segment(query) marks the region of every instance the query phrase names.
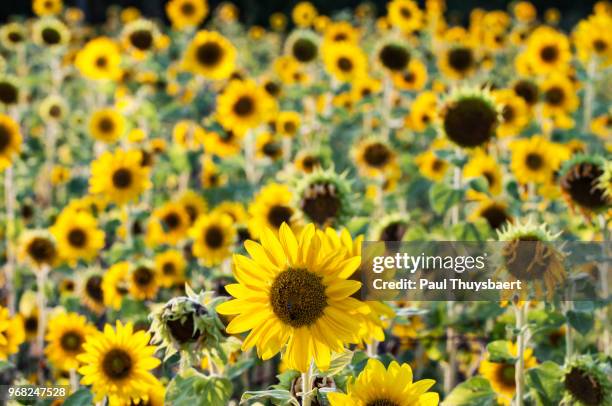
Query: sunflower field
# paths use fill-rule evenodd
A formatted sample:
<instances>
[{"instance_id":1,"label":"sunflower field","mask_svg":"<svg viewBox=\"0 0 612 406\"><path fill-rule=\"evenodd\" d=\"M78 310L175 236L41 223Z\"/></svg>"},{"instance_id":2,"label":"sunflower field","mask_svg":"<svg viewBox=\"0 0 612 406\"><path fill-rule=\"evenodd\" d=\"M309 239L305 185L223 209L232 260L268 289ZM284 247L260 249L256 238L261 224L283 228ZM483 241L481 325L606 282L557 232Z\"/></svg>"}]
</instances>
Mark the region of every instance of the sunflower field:
<instances>
[{"instance_id":1,"label":"sunflower field","mask_svg":"<svg viewBox=\"0 0 612 406\"><path fill-rule=\"evenodd\" d=\"M308 2L293 2L291 14L272 13L266 26L244 26L239 17L250 12L227 2L213 8L204 0L170 0L165 4L166 22L145 18L137 8L109 7L104 24L88 24L81 9L63 6L62 0L33 0L34 17L6 16L0 35L0 403L11 405L190 405L377 406L612 405L612 313L610 309L612 198L612 4L602 0L575 27L561 29L558 9L539 13L529 1L512 1L504 11L471 10L467 25L451 24L444 0L391 0L383 10L365 2L327 17ZM534 288L499 301L375 301L363 295L361 268L362 242L499 241L510 247L523 240L537 243L532 264L519 272ZM552 242L598 242L604 249L590 266L565 268L548 244ZM591 281L600 298L580 301L560 297L555 288L574 280ZM536 300L540 290L547 290L546 300Z\"/></svg>"}]
</instances>

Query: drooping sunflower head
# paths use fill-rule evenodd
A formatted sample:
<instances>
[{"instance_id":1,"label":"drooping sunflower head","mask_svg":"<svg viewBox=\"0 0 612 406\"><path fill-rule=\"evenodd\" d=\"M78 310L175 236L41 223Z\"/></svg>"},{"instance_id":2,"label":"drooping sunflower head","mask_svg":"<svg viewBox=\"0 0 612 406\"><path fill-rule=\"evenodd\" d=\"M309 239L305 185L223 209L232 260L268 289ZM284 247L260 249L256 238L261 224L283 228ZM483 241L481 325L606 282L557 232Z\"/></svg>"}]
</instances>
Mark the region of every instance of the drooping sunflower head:
<instances>
[{"instance_id":1,"label":"drooping sunflower head","mask_svg":"<svg viewBox=\"0 0 612 406\"><path fill-rule=\"evenodd\" d=\"M208 5L206 0L171 0L166 5L166 12L174 28L181 30L197 27L204 19L208 13Z\"/></svg>"},{"instance_id":2,"label":"drooping sunflower head","mask_svg":"<svg viewBox=\"0 0 612 406\"><path fill-rule=\"evenodd\" d=\"M217 32L202 30L197 33L187 48L184 58L184 65L186 69L191 71L206 78L217 80L228 78L235 69L236 50L232 43L226 38Z\"/></svg>"},{"instance_id":3,"label":"drooping sunflower head","mask_svg":"<svg viewBox=\"0 0 612 406\"><path fill-rule=\"evenodd\" d=\"M610 377L609 371L606 371L604 366L593 359L589 356L582 356L570 362L565 368L563 379L564 389L564 400L568 403L588 406L605 406L612 395L612 381Z\"/></svg>"},{"instance_id":4,"label":"drooping sunflower head","mask_svg":"<svg viewBox=\"0 0 612 406\"><path fill-rule=\"evenodd\" d=\"M293 58L300 63L305 64L311 63L318 59L320 39L318 35L312 31L303 29L294 31L287 39L285 45L285 53Z\"/></svg>"},{"instance_id":5,"label":"drooping sunflower head","mask_svg":"<svg viewBox=\"0 0 612 406\"><path fill-rule=\"evenodd\" d=\"M70 39L70 31L62 21L52 17L39 19L33 26L33 38L35 43L40 46L53 49L67 44Z\"/></svg>"},{"instance_id":6,"label":"drooping sunflower head","mask_svg":"<svg viewBox=\"0 0 612 406\"><path fill-rule=\"evenodd\" d=\"M360 171L366 176L375 177L381 175L390 167L394 165L396 161L396 154L392 149L390 145L385 141L376 137L368 137L357 143L353 149L353 156Z\"/></svg>"},{"instance_id":7,"label":"drooping sunflower head","mask_svg":"<svg viewBox=\"0 0 612 406\"><path fill-rule=\"evenodd\" d=\"M23 25L14 22L12 23L8 23L0 27L0 43L6 48L11 50L15 50L24 45L27 38L27 33Z\"/></svg>"},{"instance_id":8,"label":"drooping sunflower head","mask_svg":"<svg viewBox=\"0 0 612 406\"><path fill-rule=\"evenodd\" d=\"M186 287L186 295L173 298L150 315L152 322L150 330L153 334L152 342L157 344L159 349L165 349L165 360L175 353L180 352L195 362L199 362L199 356L206 350L210 351L218 349L222 338L223 325L219 319L214 308L218 300L210 300L210 293L201 292L196 295L187 284ZM223 355L223 350L218 353Z\"/></svg>"},{"instance_id":9,"label":"drooping sunflower head","mask_svg":"<svg viewBox=\"0 0 612 406\"><path fill-rule=\"evenodd\" d=\"M353 199L350 182L346 178L346 173L342 174L337 174L332 168L325 170L319 168L308 174L303 175L296 179L293 196L294 196L294 206L300 208L300 214L307 222L311 222L320 227L324 227L331 226L336 227L341 226L346 223L354 211Z\"/></svg>"},{"instance_id":10,"label":"drooping sunflower head","mask_svg":"<svg viewBox=\"0 0 612 406\"><path fill-rule=\"evenodd\" d=\"M189 235L193 240L192 252L198 258L207 266L217 265L229 257L232 246L236 237L236 233L232 219L229 215L218 213L211 213L199 217L189 231Z\"/></svg>"},{"instance_id":11,"label":"drooping sunflower head","mask_svg":"<svg viewBox=\"0 0 612 406\"><path fill-rule=\"evenodd\" d=\"M0 114L0 171L11 165L15 155L19 152L21 148L22 138L18 124L8 115Z\"/></svg>"},{"instance_id":12,"label":"drooping sunflower head","mask_svg":"<svg viewBox=\"0 0 612 406\"><path fill-rule=\"evenodd\" d=\"M56 243L53 237L48 231L38 230L32 230L24 233L21 239L21 246L20 257L25 261L29 262L37 268L47 267L51 267L55 265L59 259Z\"/></svg>"},{"instance_id":13,"label":"drooping sunflower head","mask_svg":"<svg viewBox=\"0 0 612 406\"><path fill-rule=\"evenodd\" d=\"M410 61L411 57L410 51L407 45L402 41L395 38L386 38L377 46L376 53L376 61L383 69L392 73L404 71L407 67Z\"/></svg>"},{"instance_id":14,"label":"drooping sunflower head","mask_svg":"<svg viewBox=\"0 0 612 406\"><path fill-rule=\"evenodd\" d=\"M496 136L497 127L500 121L498 106L488 91L476 88L462 88L454 92L445 100L440 114L442 121L442 129L447 138L460 147L471 148L485 145Z\"/></svg>"},{"instance_id":15,"label":"drooping sunflower head","mask_svg":"<svg viewBox=\"0 0 612 406\"><path fill-rule=\"evenodd\" d=\"M131 322L124 325L118 320L114 329L109 324L105 325L103 334L99 332L88 336L83 346L84 352L76 357L84 365L78 369L83 376L81 383L85 385L92 385L92 389L96 402L108 395L111 404L120 404L131 401L138 402L146 395L150 387L157 384L157 380L149 371L161 363L158 359L154 357L155 347L149 345L150 335L142 331L134 332Z\"/></svg>"},{"instance_id":16,"label":"drooping sunflower head","mask_svg":"<svg viewBox=\"0 0 612 406\"><path fill-rule=\"evenodd\" d=\"M76 357L83 352L83 344L87 336L96 332L95 327L89 323L85 317L76 313L58 313L49 320L47 327L47 333L45 338L48 343L45 352L48 358L55 367L68 370L79 368L79 363Z\"/></svg>"},{"instance_id":17,"label":"drooping sunflower head","mask_svg":"<svg viewBox=\"0 0 612 406\"><path fill-rule=\"evenodd\" d=\"M143 19L137 19L139 20L132 21L125 25L121 34L123 46L128 50L136 57L141 57L154 49L159 35L158 29L153 22Z\"/></svg>"},{"instance_id":18,"label":"drooping sunflower head","mask_svg":"<svg viewBox=\"0 0 612 406\"><path fill-rule=\"evenodd\" d=\"M4 75L0 75L0 103L6 106L14 105L20 102L20 90L18 86L18 82L16 78L12 76Z\"/></svg>"},{"instance_id":19,"label":"drooping sunflower head","mask_svg":"<svg viewBox=\"0 0 612 406\"><path fill-rule=\"evenodd\" d=\"M612 200L609 193L610 185L605 185L605 176L606 168L610 168L610 163L605 161L602 157L580 154L575 156L564 164L560 172L559 180L561 188L571 205L575 205L589 212L599 212L610 208L612 204Z\"/></svg>"}]
</instances>

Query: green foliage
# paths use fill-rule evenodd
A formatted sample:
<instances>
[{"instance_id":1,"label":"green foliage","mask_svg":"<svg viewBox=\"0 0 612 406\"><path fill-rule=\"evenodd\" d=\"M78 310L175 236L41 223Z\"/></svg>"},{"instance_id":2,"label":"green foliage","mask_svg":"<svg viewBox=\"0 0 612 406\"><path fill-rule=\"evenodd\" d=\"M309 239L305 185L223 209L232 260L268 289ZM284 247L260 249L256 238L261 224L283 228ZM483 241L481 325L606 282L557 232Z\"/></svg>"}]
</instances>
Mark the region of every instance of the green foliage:
<instances>
[{"instance_id":1,"label":"green foliage","mask_svg":"<svg viewBox=\"0 0 612 406\"><path fill-rule=\"evenodd\" d=\"M204 375L192 369L188 369L183 375L179 374L169 383L166 394L165 400L167 404L201 406L226 406L231 396L233 390L233 386L230 380L224 377L210 376Z\"/></svg>"},{"instance_id":2,"label":"green foliage","mask_svg":"<svg viewBox=\"0 0 612 406\"><path fill-rule=\"evenodd\" d=\"M541 406L556 405L560 402L563 392L563 383L562 385L563 372L562 368L557 364L551 361L547 361L527 371L526 381L529 388L530 388L537 405Z\"/></svg>"},{"instance_id":3,"label":"green foliage","mask_svg":"<svg viewBox=\"0 0 612 406\"><path fill-rule=\"evenodd\" d=\"M497 406L496 395L487 379L480 377L474 377L456 386L441 404L443 406Z\"/></svg>"}]
</instances>

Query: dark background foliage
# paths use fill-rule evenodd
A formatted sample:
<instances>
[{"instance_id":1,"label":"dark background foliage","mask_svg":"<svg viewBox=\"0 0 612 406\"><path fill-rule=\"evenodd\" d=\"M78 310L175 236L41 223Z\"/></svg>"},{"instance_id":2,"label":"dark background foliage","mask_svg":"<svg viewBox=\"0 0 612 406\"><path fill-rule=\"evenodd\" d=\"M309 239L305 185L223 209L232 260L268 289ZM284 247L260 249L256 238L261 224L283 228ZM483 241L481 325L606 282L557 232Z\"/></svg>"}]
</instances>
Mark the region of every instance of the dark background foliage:
<instances>
[{"instance_id":1,"label":"dark background foliage","mask_svg":"<svg viewBox=\"0 0 612 406\"><path fill-rule=\"evenodd\" d=\"M96 23L104 20L106 8L110 5L117 4L123 6L134 6L140 9L147 17L164 18L164 6L167 0L65 0L65 4L72 6L77 6L85 10L88 21ZM278 11L289 13L298 0L234 0L233 2L241 9L241 20L248 24L255 24L266 25L268 17L271 13ZM595 0L532 0L541 16L547 8L554 7L560 10L562 14L561 25L566 28L574 26L577 21L591 13ZM450 21L457 22L466 22L469 11L477 7L489 10L500 9L507 9L512 2L505 0L447 0L447 14ZM11 15L31 15L30 0L0 0L0 15L4 21ZM353 8L364 1L358 0L311 0L322 14L331 14L342 9ZM384 14L387 0L374 0L369 2L375 4L379 14ZM209 0L209 5L213 8L223 1L217 0ZM424 0L418 2L423 4Z\"/></svg>"}]
</instances>

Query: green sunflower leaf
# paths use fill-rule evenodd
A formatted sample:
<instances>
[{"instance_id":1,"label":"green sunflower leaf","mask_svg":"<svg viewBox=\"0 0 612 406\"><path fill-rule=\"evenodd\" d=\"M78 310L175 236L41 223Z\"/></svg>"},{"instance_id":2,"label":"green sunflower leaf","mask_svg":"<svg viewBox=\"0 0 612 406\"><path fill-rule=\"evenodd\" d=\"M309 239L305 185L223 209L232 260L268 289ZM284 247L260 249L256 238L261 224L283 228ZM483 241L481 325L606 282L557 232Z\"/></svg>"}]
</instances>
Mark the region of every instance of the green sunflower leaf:
<instances>
[{"instance_id":1,"label":"green sunflower leaf","mask_svg":"<svg viewBox=\"0 0 612 406\"><path fill-rule=\"evenodd\" d=\"M240 405L249 405L257 402L270 401L273 405L282 406L300 406L300 404L296 398L294 398L290 392L286 390L266 390L262 391L248 391L244 393L240 401Z\"/></svg>"},{"instance_id":2,"label":"green sunflower leaf","mask_svg":"<svg viewBox=\"0 0 612 406\"><path fill-rule=\"evenodd\" d=\"M503 340L499 340L491 342L487 346L487 351L489 355L489 361L494 362L515 362L516 358L510 352L510 348L507 341Z\"/></svg>"},{"instance_id":3,"label":"green sunflower leaf","mask_svg":"<svg viewBox=\"0 0 612 406\"><path fill-rule=\"evenodd\" d=\"M83 388L75 392L63 401L63 406L77 406L88 405L93 404L93 395L89 389Z\"/></svg>"},{"instance_id":4,"label":"green sunflower leaf","mask_svg":"<svg viewBox=\"0 0 612 406\"><path fill-rule=\"evenodd\" d=\"M443 183L435 183L430 189L429 193L431 208L438 214L442 214L448 212L448 210L454 206L462 200L464 195L464 191L460 189L454 189Z\"/></svg>"},{"instance_id":5,"label":"green sunflower leaf","mask_svg":"<svg viewBox=\"0 0 612 406\"><path fill-rule=\"evenodd\" d=\"M533 395L537 405L545 406L550 405L555 405L560 403L563 391L563 386L562 382L563 375L563 371L561 367L552 361L547 361L527 371L526 382Z\"/></svg>"},{"instance_id":6,"label":"green sunflower leaf","mask_svg":"<svg viewBox=\"0 0 612 406\"><path fill-rule=\"evenodd\" d=\"M566 313L566 317L570 325L581 334L584 335L591 331L594 325L593 313L591 313L580 311L570 310Z\"/></svg>"},{"instance_id":7,"label":"green sunflower leaf","mask_svg":"<svg viewBox=\"0 0 612 406\"><path fill-rule=\"evenodd\" d=\"M497 404L496 395L487 379L480 377L474 377L456 386L440 405L443 406L496 406Z\"/></svg>"}]
</instances>

